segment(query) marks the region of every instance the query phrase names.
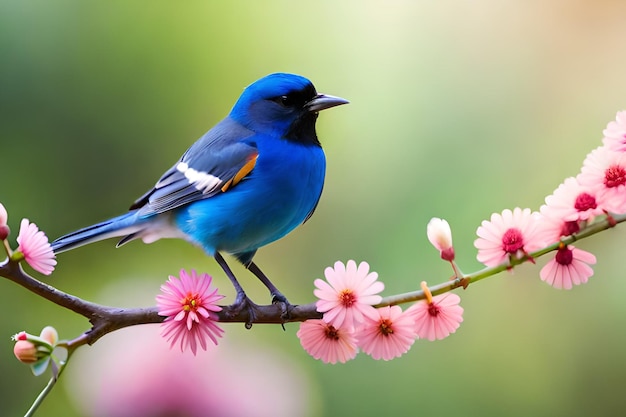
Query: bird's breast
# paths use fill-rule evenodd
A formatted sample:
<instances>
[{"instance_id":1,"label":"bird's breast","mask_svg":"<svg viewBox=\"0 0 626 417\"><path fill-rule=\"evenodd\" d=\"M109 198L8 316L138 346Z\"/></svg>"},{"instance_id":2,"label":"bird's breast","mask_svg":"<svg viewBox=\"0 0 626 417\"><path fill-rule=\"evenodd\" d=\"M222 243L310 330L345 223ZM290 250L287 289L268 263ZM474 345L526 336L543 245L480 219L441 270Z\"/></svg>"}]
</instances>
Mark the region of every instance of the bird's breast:
<instances>
[{"instance_id":1,"label":"bird's breast","mask_svg":"<svg viewBox=\"0 0 626 417\"><path fill-rule=\"evenodd\" d=\"M296 144L282 139L276 143L258 143L259 153L255 167L241 182L227 191L209 198L192 203L180 209L177 214L177 225L195 242L211 253L217 251L237 253L255 250L284 236L303 222L316 206L322 191L325 173L325 157L322 149L318 146Z\"/></svg>"}]
</instances>

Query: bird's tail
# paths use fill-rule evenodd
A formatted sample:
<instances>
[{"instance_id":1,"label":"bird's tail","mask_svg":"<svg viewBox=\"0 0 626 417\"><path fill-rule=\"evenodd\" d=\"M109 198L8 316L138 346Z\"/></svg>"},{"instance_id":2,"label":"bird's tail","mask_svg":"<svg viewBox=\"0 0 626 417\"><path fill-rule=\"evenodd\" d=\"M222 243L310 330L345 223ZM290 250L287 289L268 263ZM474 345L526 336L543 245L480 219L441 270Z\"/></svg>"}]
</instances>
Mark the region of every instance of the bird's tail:
<instances>
[{"instance_id":1,"label":"bird's tail","mask_svg":"<svg viewBox=\"0 0 626 417\"><path fill-rule=\"evenodd\" d=\"M138 232L144 227L141 220L136 211L131 211L125 214L85 228L76 231L61 237L51 243L52 248L55 253L60 253L66 251L91 243L110 238L133 235Z\"/></svg>"}]
</instances>

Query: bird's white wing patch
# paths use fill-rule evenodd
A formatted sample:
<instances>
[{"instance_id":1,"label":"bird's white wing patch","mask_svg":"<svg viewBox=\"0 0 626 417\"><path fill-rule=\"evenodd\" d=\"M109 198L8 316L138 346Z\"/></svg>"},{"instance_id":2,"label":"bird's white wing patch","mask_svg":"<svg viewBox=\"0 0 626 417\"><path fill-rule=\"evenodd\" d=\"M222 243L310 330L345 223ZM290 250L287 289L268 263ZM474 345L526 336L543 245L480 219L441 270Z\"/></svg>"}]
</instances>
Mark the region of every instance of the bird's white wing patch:
<instances>
[{"instance_id":1,"label":"bird's white wing patch","mask_svg":"<svg viewBox=\"0 0 626 417\"><path fill-rule=\"evenodd\" d=\"M205 172L199 171L189 167L187 163L183 162L177 163L176 169L186 177L190 184L194 185L196 189L204 194L210 193L216 190L223 182L220 178Z\"/></svg>"}]
</instances>

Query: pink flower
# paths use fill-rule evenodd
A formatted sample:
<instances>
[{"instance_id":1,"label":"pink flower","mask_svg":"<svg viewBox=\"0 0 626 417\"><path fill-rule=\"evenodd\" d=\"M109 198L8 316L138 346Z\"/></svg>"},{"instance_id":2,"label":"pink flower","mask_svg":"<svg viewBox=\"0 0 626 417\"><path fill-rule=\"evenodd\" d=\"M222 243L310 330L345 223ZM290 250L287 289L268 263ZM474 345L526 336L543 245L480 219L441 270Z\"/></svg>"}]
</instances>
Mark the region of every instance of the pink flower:
<instances>
[{"instance_id":1,"label":"pink flower","mask_svg":"<svg viewBox=\"0 0 626 417\"><path fill-rule=\"evenodd\" d=\"M539 220L539 233L540 239L547 245L558 242L563 236L568 236L577 233L581 230L581 222L577 221L565 221L560 217L548 214L549 215L544 215L544 211L546 210L546 206L542 206L541 209L542 214Z\"/></svg>"},{"instance_id":2,"label":"pink flower","mask_svg":"<svg viewBox=\"0 0 626 417\"><path fill-rule=\"evenodd\" d=\"M338 362L344 363L349 360L353 359L357 353L357 349L356 338L352 329L342 328L336 328L331 324L327 323L323 320L316 319L312 319L302 322L298 331L297 335L303 348L313 357L326 363L334 364Z\"/></svg>"},{"instance_id":3,"label":"pink flower","mask_svg":"<svg viewBox=\"0 0 626 417\"><path fill-rule=\"evenodd\" d=\"M432 218L427 226L427 236L430 242L436 249L440 251L441 258L447 261L453 261L455 257L454 248L452 242L451 230L448 222L444 219L436 218Z\"/></svg>"},{"instance_id":4,"label":"pink flower","mask_svg":"<svg viewBox=\"0 0 626 417\"><path fill-rule=\"evenodd\" d=\"M540 208L541 214L562 219L564 221L591 221L594 217L603 213L602 208L598 206L595 195L596 193L594 189L590 187L581 185L575 177L569 177L555 190L553 194L545 198L546 204Z\"/></svg>"},{"instance_id":5,"label":"pink flower","mask_svg":"<svg viewBox=\"0 0 626 417\"><path fill-rule=\"evenodd\" d=\"M426 300L418 301L406 311L413 317L415 324L416 332L419 337L431 341L443 339L456 331L463 319L463 309L460 305L460 297L456 294L450 292L433 297L428 290Z\"/></svg>"},{"instance_id":6,"label":"pink flower","mask_svg":"<svg viewBox=\"0 0 626 417\"><path fill-rule=\"evenodd\" d=\"M576 248L572 246L568 246L561 244L561 246L557 251L555 257L551 260L541 269L540 274L541 280L549 284L558 289L571 289L573 285L579 285L587 282L589 277L593 276L593 271L589 264L596 264L596 258L593 254Z\"/></svg>"},{"instance_id":7,"label":"pink flower","mask_svg":"<svg viewBox=\"0 0 626 417\"><path fill-rule=\"evenodd\" d=\"M211 288L212 278L207 273L197 275L194 269L189 275L183 268L180 272L180 279L170 276L168 281L161 286L162 294L157 295L158 314L167 317L162 324L163 328L162 335L170 341L172 347L180 341L182 351L189 348L195 356L198 342L203 350L207 349L206 339L208 338L217 345L217 337L221 337L224 331L216 324L217 316L215 312L221 311L221 307L215 304L225 296L217 294L218 288Z\"/></svg>"},{"instance_id":8,"label":"pink flower","mask_svg":"<svg viewBox=\"0 0 626 417\"><path fill-rule=\"evenodd\" d=\"M477 231L478 239L475 240L474 244L478 250L477 259L488 266L495 266L511 258L520 258L542 247L543 242L539 240L538 226L539 214L528 209L516 208L512 211L506 208L501 214L493 213L489 222L484 219Z\"/></svg>"},{"instance_id":9,"label":"pink flower","mask_svg":"<svg viewBox=\"0 0 626 417\"><path fill-rule=\"evenodd\" d=\"M584 161L581 171L577 178L580 184L594 190L596 194L596 200L598 207L609 212L618 213L622 213L626 212L626 152L618 152L612 151L606 147L599 147L589 153Z\"/></svg>"},{"instance_id":10,"label":"pink flower","mask_svg":"<svg viewBox=\"0 0 626 417\"><path fill-rule=\"evenodd\" d=\"M369 355L374 359L390 360L394 358L402 355L408 351L417 337L413 318L398 306L388 306L376 309L378 317L374 318L367 317L363 325L358 329L358 344L365 353Z\"/></svg>"},{"instance_id":11,"label":"pink flower","mask_svg":"<svg viewBox=\"0 0 626 417\"><path fill-rule=\"evenodd\" d=\"M37 271L45 275L50 275L53 271L56 263L55 255L44 232L40 231L34 223L30 223L28 219L22 219L18 236L17 241L19 245L17 251L21 253L28 264Z\"/></svg>"},{"instance_id":12,"label":"pink flower","mask_svg":"<svg viewBox=\"0 0 626 417\"><path fill-rule=\"evenodd\" d=\"M327 282L317 278L314 283L317 288L313 291L318 300L316 304L318 312L324 313L323 320L337 328L346 327L354 327L363 322L365 317L376 318L378 315L372 306L381 302L382 298L379 294L384 288L384 283L377 281L378 275L375 271L370 273L368 263L362 262L357 266L355 261L351 260L345 265L339 261L335 263L334 268L329 267L324 270Z\"/></svg>"},{"instance_id":13,"label":"pink flower","mask_svg":"<svg viewBox=\"0 0 626 417\"><path fill-rule=\"evenodd\" d=\"M7 223L8 219L8 214L4 206L0 203L0 240L5 240L8 236L10 232L10 230Z\"/></svg>"},{"instance_id":14,"label":"pink flower","mask_svg":"<svg viewBox=\"0 0 626 417\"><path fill-rule=\"evenodd\" d=\"M8 218L8 214L4 206L0 202L0 226L6 226L7 224Z\"/></svg>"},{"instance_id":15,"label":"pink flower","mask_svg":"<svg viewBox=\"0 0 626 417\"><path fill-rule=\"evenodd\" d=\"M617 113L615 121L610 121L603 133L604 135L603 144L611 150L619 152L626 152L626 111L621 111Z\"/></svg>"}]
</instances>

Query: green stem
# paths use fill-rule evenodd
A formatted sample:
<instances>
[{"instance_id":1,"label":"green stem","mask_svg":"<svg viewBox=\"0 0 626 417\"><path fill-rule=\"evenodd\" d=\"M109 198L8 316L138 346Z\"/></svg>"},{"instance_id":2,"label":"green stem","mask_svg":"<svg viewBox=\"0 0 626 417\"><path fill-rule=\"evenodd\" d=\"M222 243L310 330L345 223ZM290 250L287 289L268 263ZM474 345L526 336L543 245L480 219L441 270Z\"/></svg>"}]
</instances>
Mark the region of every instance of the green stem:
<instances>
[{"instance_id":1,"label":"green stem","mask_svg":"<svg viewBox=\"0 0 626 417\"><path fill-rule=\"evenodd\" d=\"M35 412L39 407L47 396L51 391L55 384L58 378L52 377L49 381L45 388L41 391L29 409L25 414L24 417L29 417L33 416Z\"/></svg>"},{"instance_id":2,"label":"green stem","mask_svg":"<svg viewBox=\"0 0 626 417\"><path fill-rule=\"evenodd\" d=\"M8 256L10 257L12 253L12 250L6 238L1 242L3 242L3 246L7 255Z\"/></svg>"},{"instance_id":3,"label":"green stem","mask_svg":"<svg viewBox=\"0 0 626 417\"><path fill-rule=\"evenodd\" d=\"M466 288L469 284L477 282L500 273L506 270L512 270L517 266L527 261L536 259L558 249L562 245L569 245L577 241L588 237L613 227L617 224L626 221L626 214L615 215L609 214L605 219L595 222L576 234L564 237L559 241L536 251L519 258L514 258L509 261L493 267L488 267L470 274L460 276L458 267L453 266L456 278L452 280L428 287L433 295L438 295L462 287ZM382 301L376 307L401 304L426 299L424 291L418 290L410 292L384 297Z\"/></svg>"},{"instance_id":4,"label":"green stem","mask_svg":"<svg viewBox=\"0 0 626 417\"><path fill-rule=\"evenodd\" d=\"M25 414L24 417L32 417L36 411L43 402L47 396L52 390L66 366L69 361L71 354L73 350L68 349L67 357L65 361L61 361L59 365L59 369L57 374L52 376L45 387L39 394L34 401L29 409Z\"/></svg>"}]
</instances>

